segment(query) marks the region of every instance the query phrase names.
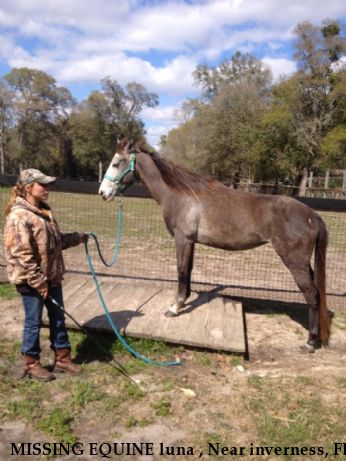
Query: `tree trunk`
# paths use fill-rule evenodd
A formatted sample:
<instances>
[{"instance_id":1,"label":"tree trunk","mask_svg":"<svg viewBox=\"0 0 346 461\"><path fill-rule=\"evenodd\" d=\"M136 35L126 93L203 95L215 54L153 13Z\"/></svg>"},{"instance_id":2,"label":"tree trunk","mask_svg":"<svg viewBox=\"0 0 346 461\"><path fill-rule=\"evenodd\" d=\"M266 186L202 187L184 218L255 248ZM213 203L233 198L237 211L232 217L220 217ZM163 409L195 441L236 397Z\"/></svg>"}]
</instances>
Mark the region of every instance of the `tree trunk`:
<instances>
[{"instance_id":1,"label":"tree trunk","mask_svg":"<svg viewBox=\"0 0 346 461\"><path fill-rule=\"evenodd\" d=\"M71 139L67 137L62 137L60 144L60 153L62 161L62 170L63 176L70 179L77 178L78 174L77 173L77 167L75 159L73 155L73 143Z\"/></svg>"},{"instance_id":2,"label":"tree trunk","mask_svg":"<svg viewBox=\"0 0 346 461\"><path fill-rule=\"evenodd\" d=\"M4 157L4 150L3 135L4 134L0 133L0 172L2 175L5 174Z\"/></svg>"}]
</instances>

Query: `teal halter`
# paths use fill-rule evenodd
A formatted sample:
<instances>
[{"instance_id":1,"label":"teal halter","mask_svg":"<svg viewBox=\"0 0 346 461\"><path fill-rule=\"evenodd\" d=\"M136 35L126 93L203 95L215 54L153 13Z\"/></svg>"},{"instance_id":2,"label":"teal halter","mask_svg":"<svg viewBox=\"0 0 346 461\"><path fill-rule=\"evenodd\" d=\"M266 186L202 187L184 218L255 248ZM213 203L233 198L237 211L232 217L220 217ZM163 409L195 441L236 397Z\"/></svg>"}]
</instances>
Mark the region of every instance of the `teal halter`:
<instances>
[{"instance_id":1,"label":"teal halter","mask_svg":"<svg viewBox=\"0 0 346 461\"><path fill-rule=\"evenodd\" d=\"M122 172L116 176L114 177L110 176L106 174L103 178L112 182L117 183L118 189L119 192L122 193L133 183L124 185L121 181L130 173L132 173L133 177L133 182L135 181L136 177L136 152L135 154L134 152L130 154L130 162L127 168Z\"/></svg>"}]
</instances>

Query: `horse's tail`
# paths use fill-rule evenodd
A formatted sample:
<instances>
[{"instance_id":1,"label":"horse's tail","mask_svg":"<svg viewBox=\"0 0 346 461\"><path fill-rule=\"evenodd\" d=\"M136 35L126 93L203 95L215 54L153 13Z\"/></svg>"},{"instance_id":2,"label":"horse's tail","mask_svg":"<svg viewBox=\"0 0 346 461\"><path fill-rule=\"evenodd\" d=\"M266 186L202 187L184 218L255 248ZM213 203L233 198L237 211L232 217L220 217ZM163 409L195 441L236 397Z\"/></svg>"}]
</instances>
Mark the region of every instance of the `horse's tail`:
<instances>
[{"instance_id":1,"label":"horse's tail","mask_svg":"<svg viewBox=\"0 0 346 461\"><path fill-rule=\"evenodd\" d=\"M328 235L326 226L322 219L318 217L319 230L316 242L315 251L314 276L314 281L319 293L319 317L320 339L323 346L328 346L330 333L329 316L326 295L326 252L328 241Z\"/></svg>"}]
</instances>

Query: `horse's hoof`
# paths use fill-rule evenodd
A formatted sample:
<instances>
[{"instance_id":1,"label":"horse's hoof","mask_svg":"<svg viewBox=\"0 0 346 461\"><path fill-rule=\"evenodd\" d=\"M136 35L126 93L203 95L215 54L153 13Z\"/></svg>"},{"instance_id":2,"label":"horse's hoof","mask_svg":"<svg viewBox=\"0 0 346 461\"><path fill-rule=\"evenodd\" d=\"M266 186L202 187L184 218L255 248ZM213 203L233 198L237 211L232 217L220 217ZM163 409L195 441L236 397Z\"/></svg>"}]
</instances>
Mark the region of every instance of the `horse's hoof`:
<instances>
[{"instance_id":1,"label":"horse's hoof","mask_svg":"<svg viewBox=\"0 0 346 461\"><path fill-rule=\"evenodd\" d=\"M315 347L310 344L307 343L302 346L300 346L300 349L302 353L307 354L311 354L315 352Z\"/></svg>"},{"instance_id":2,"label":"horse's hoof","mask_svg":"<svg viewBox=\"0 0 346 461\"><path fill-rule=\"evenodd\" d=\"M172 310L167 310L164 315L165 315L166 318L171 318L179 316L179 313L171 311Z\"/></svg>"}]
</instances>

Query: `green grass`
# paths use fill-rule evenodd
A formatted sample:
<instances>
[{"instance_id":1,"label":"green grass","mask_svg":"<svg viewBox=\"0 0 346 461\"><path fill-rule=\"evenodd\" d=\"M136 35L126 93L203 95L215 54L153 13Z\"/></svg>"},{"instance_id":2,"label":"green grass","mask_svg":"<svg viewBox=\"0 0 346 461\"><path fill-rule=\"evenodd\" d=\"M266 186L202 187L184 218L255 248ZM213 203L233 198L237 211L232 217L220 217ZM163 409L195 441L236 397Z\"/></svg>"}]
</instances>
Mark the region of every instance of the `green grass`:
<instances>
[{"instance_id":1,"label":"green grass","mask_svg":"<svg viewBox=\"0 0 346 461\"><path fill-rule=\"evenodd\" d=\"M58 220L59 224L62 229L71 229L72 222L74 228L89 231L93 231L96 235L108 238L115 239L118 221L118 210L120 199L116 198L114 202L110 203L103 202L99 197L95 195L75 194L52 192L49 201ZM167 238L167 233L164 227L159 206L152 200L133 198L125 198L123 202L122 234L125 238L124 244L126 245L126 238L135 238L143 242L154 242L159 237ZM76 214L76 204L78 204L78 211Z\"/></svg>"},{"instance_id":2,"label":"green grass","mask_svg":"<svg viewBox=\"0 0 346 461\"><path fill-rule=\"evenodd\" d=\"M171 416L172 414L172 404L170 400L166 396L162 396L159 400L151 403L151 407L154 409L156 417L157 416Z\"/></svg>"},{"instance_id":3,"label":"green grass","mask_svg":"<svg viewBox=\"0 0 346 461\"><path fill-rule=\"evenodd\" d=\"M74 389L71 395L69 396L68 401L69 406L70 406L76 410L80 409L85 408L88 403L91 402L100 400L104 397L104 393L97 388L92 382L86 381L81 379L77 379L74 384Z\"/></svg>"},{"instance_id":4,"label":"green grass","mask_svg":"<svg viewBox=\"0 0 346 461\"><path fill-rule=\"evenodd\" d=\"M319 212L319 213L325 222L327 226L328 232L328 241L329 245L333 246L337 249L345 251L346 249L346 220L345 213L327 212Z\"/></svg>"},{"instance_id":5,"label":"green grass","mask_svg":"<svg viewBox=\"0 0 346 461\"><path fill-rule=\"evenodd\" d=\"M46 435L51 436L54 440L58 440L64 443L75 443L77 440L72 431L71 425L74 421L74 417L69 413L68 409L64 408L57 407L50 411L45 414L37 423L37 429Z\"/></svg>"},{"instance_id":6,"label":"green grass","mask_svg":"<svg viewBox=\"0 0 346 461\"><path fill-rule=\"evenodd\" d=\"M244 399L243 404L250 417L252 414L256 424L258 433L258 441L257 446L284 447L298 447L323 446L329 454L328 459L335 459L332 454L332 445L335 440L342 440L346 430L346 423L342 416L342 408L337 399L334 403L326 403L320 395L316 395L315 390L318 386L317 380L304 375L293 378L276 379L262 378L255 375L248 378L248 382L253 391ZM288 460L297 459L293 454L287 453L283 458Z\"/></svg>"},{"instance_id":7,"label":"green grass","mask_svg":"<svg viewBox=\"0 0 346 461\"><path fill-rule=\"evenodd\" d=\"M93 340L81 332L70 332L69 335L73 353L83 357L88 357L88 360L99 359L110 362L113 357L117 361L122 359L126 360L126 368L128 372L135 373L145 369L148 365L144 362L133 357L117 339L113 334L98 333L94 332L92 334ZM169 345L163 341L159 340L154 340L143 338L137 338L127 337L126 340L132 349L144 356L151 359L159 361L171 361L184 349L180 346ZM115 375L120 373L115 370ZM100 345L96 346L96 341ZM109 373L113 372L110 368Z\"/></svg>"},{"instance_id":8,"label":"green grass","mask_svg":"<svg viewBox=\"0 0 346 461\"><path fill-rule=\"evenodd\" d=\"M0 298L7 300L13 299L19 296L14 286L8 283L1 283L0 281Z\"/></svg>"}]
</instances>

